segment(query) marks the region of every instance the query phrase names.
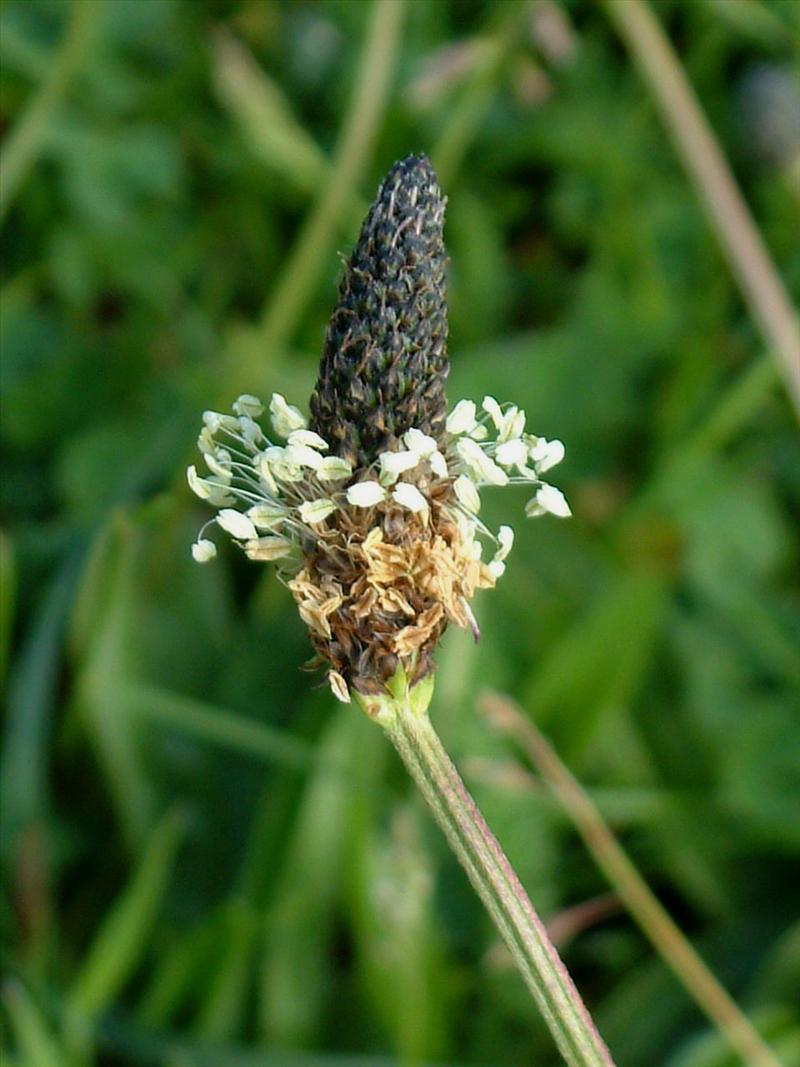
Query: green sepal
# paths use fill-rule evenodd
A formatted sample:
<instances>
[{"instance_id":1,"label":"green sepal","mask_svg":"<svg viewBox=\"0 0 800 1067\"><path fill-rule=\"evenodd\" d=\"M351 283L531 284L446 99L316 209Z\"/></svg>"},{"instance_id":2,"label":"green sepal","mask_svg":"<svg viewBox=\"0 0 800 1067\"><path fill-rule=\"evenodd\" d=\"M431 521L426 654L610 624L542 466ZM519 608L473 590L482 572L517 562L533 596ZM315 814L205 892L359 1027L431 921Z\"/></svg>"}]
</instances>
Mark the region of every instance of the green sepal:
<instances>
[{"instance_id":1,"label":"green sepal","mask_svg":"<svg viewBox=\"0 0 800 1067\"><path fill-rule=\"evenodd\" d=\"M409 685L407 673L401 664L393 676L385 683L387 692L380 694L364 694L352 689L351 696L368 717L386 728L394 723L400 714L407 712L418 718L426 715L434 691L434 674L430 673L414 685Z\"/></svg>"}]
</instances>

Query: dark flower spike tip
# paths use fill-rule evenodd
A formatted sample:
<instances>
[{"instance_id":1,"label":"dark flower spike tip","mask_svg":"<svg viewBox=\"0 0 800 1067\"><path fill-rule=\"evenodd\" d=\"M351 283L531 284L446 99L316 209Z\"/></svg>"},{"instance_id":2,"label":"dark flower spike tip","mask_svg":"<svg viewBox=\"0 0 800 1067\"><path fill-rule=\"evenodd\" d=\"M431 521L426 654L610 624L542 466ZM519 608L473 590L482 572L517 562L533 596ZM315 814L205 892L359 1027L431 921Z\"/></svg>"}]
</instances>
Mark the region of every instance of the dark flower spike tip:
<instances>
[{"instance_id":1,"label":"dark flower spike tip","mask_svg":"<svg viewBox=\"0 0 800 1067\"><path fill-rule=\"evenodd\" d=\"M445 388L449 366L447 353L446 258L443 237L445 202L427 156L408 156L393 167L382 184L345 269L337 306L328 325L317 384L310 400L311 428L329 442L333 453L347 459L356 469L369 466L383 452L401 448L402 434L414 427L442 442L447 414Z\"/></svg>"}]
</instances>

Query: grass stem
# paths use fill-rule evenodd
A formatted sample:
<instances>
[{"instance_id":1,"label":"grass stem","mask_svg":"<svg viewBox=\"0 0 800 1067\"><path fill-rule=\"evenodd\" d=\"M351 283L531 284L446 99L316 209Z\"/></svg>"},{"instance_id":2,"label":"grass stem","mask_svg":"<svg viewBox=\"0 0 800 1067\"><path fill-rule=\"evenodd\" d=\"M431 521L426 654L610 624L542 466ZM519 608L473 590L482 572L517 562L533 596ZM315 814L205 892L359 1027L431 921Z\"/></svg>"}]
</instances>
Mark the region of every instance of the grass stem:
<instances>
[{"instance_id":1,"label":"grass stem","mask_svg":"<svg viewBox=\"0 0 800 1067\"><path fill-rule=\"evenodd\" d=\"M800 414L800 328L795 310L709 124L662 27L644 0L606 0L606 9L633 56L661 112L683 162L717 233L737 282L768 347L779 363L788 393L796 411Z\"/></svg>"},{"instance_id":2,"label":"grass stem","mask_svg":"<svg viewBox=\"0 0 800 1067\"><path fill-rule=\"evenodd\" d=\"M475 68L449 112L447 124L432 151L431 155L441 186L447 188L462 165L470 145L486 117L518 36L524 10L516 0L500 8L501 16L493 30L485 36L486 53Z\"/></svg>"},{"instance_id":3,"label":"grass stem","mask_svg":"<svg viewBox=\"0 0 800 1067\"><path fill-rule=\"evenodd\" d=\"M273 290L261 322L261 342L266 351L281 348L290 339L329 255L342 214L352 201L359 174L384 112L390 90L406 0L374 0L353 94L344 122L330 176L302 227L277 285Z\"/></svg>"},{"instance_id":4,"label":"grass stem","mask_svg":"<svg viewBox=\"0 0 800 1067\"><path fill-rule=\"evenodd\" d=\"M44 143L52 117L64 97L74 74L79 67L90 37L91 23L101 6L94 0L73 0L68 23L59 47L46 76L5 141L0 156L0 225L4 219L16 193L26 178Z\"/></svg>"},{"instance_id":5,"label":"grass stem","mask_svg":"<svg viewBox=\"0 0 800 1067\"><path fill-rule=\"evenodd\" d=\"M584 790L531 720L509 699L496 694L487 694L480 704L494 726L513 738L523 749L571 819L593 857L641 929L687 991L748 1067L780 1067L779 1061L662 906L621 846Z\"/></svg>"}]
</instances>

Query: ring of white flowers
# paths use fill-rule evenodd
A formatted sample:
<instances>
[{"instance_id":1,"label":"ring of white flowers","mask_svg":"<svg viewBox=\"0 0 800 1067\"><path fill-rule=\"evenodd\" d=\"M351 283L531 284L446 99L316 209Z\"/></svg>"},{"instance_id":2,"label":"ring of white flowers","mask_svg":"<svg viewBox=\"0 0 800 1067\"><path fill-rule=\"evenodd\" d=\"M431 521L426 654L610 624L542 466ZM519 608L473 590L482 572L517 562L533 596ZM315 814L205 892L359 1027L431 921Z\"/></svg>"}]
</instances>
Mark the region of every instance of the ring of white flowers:
<instances>
[{"instance_id":1,"label":"ring of white flowers","mask_svg":"<svg viewBox=\"0 0 800 1067\"><path fill-rule=\"evenodd\" d=\"M316 531L336 511L346 506L370 509L389 500L426 521L431 504L419 487L402 477L425 463L436 478L452 480L455 515L468 541L481 534L498 546L488 566L495 579L502 576L513 541L513 529L502 525L495 536L478 517L481 488L525 483L534 491L525 508L527 518L550 514L564 519L572 513L562 491L541 480L541 475L564 459L564 443L525 433L525 412L511 404L501 405L493 396L484 397L480 411L473 400L459 400L447 418L444 451L434 438L413 427L402 436L403 449L383 452L360 480L340 490L336 484L351 479L355 472L347 459L329 454L330 444L309 428L301 411L276 392L269 401L270 424L280 445L267 438L257 420L265 410L259 398L246 394L236 398L231 415L205 411L198 445L211 474L202 478L193 464L186 472L190 487L196 495L219 510L217 516L205 524L191 550L197 562L206 562L216 555L214 543L203 535L214 523L227 532L253 560L299 559L301 534ZM473 551L479 558L482 546L476 540Z\"/></svg>"}]
</instances>

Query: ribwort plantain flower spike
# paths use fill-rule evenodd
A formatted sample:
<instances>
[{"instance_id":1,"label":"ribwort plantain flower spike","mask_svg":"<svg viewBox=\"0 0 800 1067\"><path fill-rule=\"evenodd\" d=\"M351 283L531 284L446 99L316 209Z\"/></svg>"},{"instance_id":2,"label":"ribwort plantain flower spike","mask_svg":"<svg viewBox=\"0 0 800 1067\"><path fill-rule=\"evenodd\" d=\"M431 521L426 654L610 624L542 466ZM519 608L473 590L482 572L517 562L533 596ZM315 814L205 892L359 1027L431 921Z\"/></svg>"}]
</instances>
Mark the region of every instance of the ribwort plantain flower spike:
<instances>
[{"instance_id":1,"label":"ribwort plantain flower spike","mask_svg":"<svg viewBox=\"0 0 800 1067\"><path fill-rule=\"evenodd\" d=\"M318 379L310 401L310 420L277 393L269 401L270 436L258 421L265 407L253 396L239 396L230 415L206 411L198 444L209 473L201 477L193 465L187 472L192 490L219 511L201 532L191 552L198 563L212 559L216 551L205 530L215 522L254 560L275 562L279 576L292 592L335 697L346 702L354 695L374 715L401 678L409 690L433 679L435 647L449 622L479 633L470 602L478 589L491 588L504 573L514 534L507 525L494 534L479 518L482 488L521 483L532 492L525 514L565 517L571 513L563 494L540 477L563 458L563 443L526 433L524 411L486 396L481 404L461 399L448 414L445 387L448 371L443 198L428 158L411 156L395 165L383 182L345 269L337 305L327 330ZM487 542L493 547L486 562L482 556Z\"/></svg>"},{"instance_id":2,"label":"ribwort plantain flower spike","mask_svg":"<svg viewBox=\"0 0 800 1067\"><path fill-rule=\"evenodd\" d=\"M311 426L331 443L332 452L348 459L357 467L369 466L383 452L399 449L403 433L416 428L442 443L447 412L445 386L449 367L447 355L446 261L443 234L445 204L428 158L411 156L395 164L383 182L344 271L337 306L328 325L317 384L310 401Z\"/></svg>"}]
</instances>

